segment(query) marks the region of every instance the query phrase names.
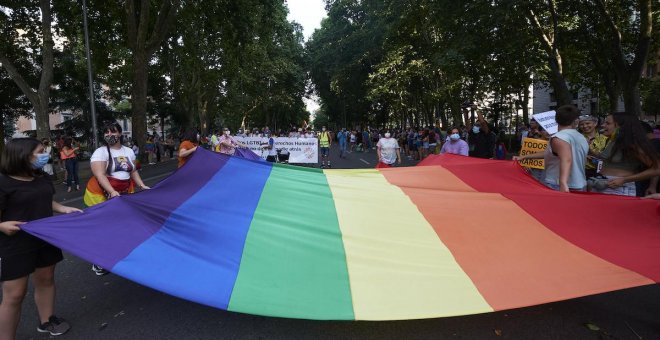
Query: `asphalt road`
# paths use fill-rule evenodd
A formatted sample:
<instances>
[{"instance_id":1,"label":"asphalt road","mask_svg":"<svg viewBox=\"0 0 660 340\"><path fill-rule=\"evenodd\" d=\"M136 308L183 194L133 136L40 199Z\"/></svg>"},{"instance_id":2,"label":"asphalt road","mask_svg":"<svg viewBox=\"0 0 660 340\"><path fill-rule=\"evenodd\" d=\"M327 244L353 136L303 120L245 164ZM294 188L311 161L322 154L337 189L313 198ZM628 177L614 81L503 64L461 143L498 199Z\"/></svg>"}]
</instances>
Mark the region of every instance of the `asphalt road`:
<instances>
[{"instance_id":1,"label":"asphalt road","mask_svg":"<svg viewBox=\"0 0 660 340\"><path fill-rule=\"evenodd\" d=\"M221 339L230 338L253 339L499 339L660 339L660 285L654 285L526 308L486 314L434 319L388 322L346 322L285 319L247 315L219 310L169 296L111 274L103 277L96 277L90 270L90 264L66 253L65 260L57 266L57 314L69 320L72 325L71 332L58 338L67 339ZM36 332L37 315L31 291L24 304L17 339L44 339L49 337ZM375 152L348 154L347 159L339 159L334 149L331 156L333 168L373 168L376 163ZM171 173L176 168L175 161L167 161L156 165L146 166L142 171L142 175L148 185L153 185ZM65 193L63 185L59 184L55 199L67 205L82 206L82 192ZM80 172L83 178L90 175L84 164ZM414 162L405 160L404 165L414 165Z\"/></svg>"}]
</instances>

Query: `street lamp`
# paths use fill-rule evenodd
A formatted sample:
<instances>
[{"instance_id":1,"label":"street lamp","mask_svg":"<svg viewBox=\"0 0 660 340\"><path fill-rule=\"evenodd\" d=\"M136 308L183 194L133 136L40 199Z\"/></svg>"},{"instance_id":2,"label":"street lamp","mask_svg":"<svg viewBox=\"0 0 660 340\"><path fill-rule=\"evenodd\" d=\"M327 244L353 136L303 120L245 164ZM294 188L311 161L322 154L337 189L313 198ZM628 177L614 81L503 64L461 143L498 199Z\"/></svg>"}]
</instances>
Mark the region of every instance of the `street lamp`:
<instances>
[{"instance_id":1,"label":"street lamp","mask_svg":"<svg viewBox=\"0 0 660 340\"><path fill-rule=\"evenodd\" d=\"M84 32L86 55L87 61L89 89L89 96L91 112L92 129L93 137L93 145L95 150L98 146L98 139L97 122L95 108L95 100L93 88L93 82L91 61L89 45L88 29L87 18L87 11L86 0L83 0L83 20Z\"/></svg>"}]
</instances>

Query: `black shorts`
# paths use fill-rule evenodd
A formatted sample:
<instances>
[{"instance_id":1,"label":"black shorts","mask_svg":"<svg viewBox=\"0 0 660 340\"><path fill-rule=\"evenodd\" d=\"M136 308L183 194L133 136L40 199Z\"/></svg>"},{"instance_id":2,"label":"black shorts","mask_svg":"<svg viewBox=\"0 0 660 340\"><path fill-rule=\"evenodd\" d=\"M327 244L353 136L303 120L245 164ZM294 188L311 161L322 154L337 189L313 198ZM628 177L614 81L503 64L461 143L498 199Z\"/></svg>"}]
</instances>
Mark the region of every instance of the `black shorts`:
<instances>
[{"instance_id":1,"label":"black shorts","mask_svg":"<svg viewBox=\"0 0 660 340\"><path fill-rule=\"evenodd\" d=\"M30 252L15 255L11 255L0 258L0 282L12 280L27 276L34 272L36 268L42 268L51 266L59 262L63 259L62 251L58 248L47 243L45 246Z\"/></svg>"}]
</instances>

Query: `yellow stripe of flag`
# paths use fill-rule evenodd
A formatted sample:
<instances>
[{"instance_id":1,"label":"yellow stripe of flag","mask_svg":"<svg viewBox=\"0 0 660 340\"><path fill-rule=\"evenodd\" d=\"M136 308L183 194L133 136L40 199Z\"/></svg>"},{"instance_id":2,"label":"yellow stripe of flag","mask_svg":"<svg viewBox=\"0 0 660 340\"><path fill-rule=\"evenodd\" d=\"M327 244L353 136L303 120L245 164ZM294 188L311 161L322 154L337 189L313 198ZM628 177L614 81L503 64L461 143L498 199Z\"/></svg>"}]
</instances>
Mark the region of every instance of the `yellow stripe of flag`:
<instances>
[{"instance_id":1,"label":"yellow stripe of flag","mask_svg":"<svg viewBox=\"0 0 660 340\"><path fill-rule=\"evenodd\" d=\"M354 312L356 320L378 320L411 319L481 313L493 311L417 208L401 189L389 183L377 170L326 170L325 172L334 200L346 254Z\"/></svg>"}]
</instances>

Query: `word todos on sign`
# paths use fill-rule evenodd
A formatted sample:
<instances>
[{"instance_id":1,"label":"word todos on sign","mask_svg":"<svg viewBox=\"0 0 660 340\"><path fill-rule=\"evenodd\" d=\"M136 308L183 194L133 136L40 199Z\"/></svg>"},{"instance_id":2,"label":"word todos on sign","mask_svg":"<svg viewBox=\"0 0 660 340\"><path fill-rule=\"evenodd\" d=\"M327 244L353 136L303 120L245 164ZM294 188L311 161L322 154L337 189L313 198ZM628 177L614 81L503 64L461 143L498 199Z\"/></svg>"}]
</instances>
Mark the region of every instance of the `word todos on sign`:
<instances>
[{"instance_id":1,"label":"word todos on sign","mask_svg":"<svg viewBox=\"0 0 660 340\"><path fill-rule=\"evenodd\" d=\"M537 139L528 138L524 138L522 147L520 152L520 156L528 155L532 154L546 150L548 145L548 141ZM520 165L524 167L540 169L544 169L544 159L524 159L526 160L520 161Z\"/></svg>"}]
</instances>

